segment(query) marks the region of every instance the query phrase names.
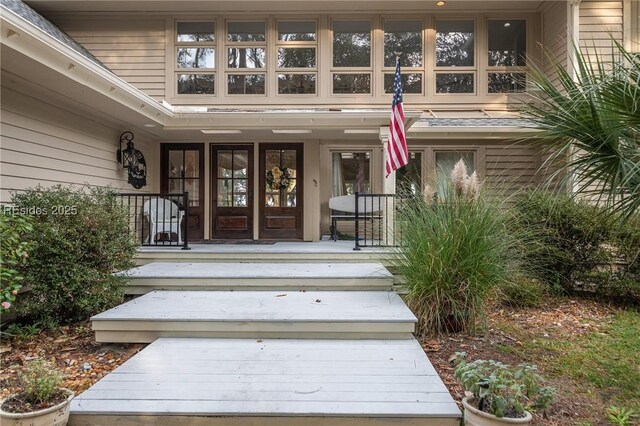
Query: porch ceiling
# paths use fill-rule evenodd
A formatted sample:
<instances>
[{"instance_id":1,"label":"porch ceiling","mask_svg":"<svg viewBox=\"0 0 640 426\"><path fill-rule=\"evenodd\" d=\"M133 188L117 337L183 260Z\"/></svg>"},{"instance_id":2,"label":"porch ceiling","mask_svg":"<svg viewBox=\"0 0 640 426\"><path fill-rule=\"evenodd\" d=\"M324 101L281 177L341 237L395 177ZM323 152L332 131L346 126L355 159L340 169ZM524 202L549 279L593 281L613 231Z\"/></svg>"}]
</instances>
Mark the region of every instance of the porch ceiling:
<instances>
[{"instance_id":1,"label":"porch ceiling","mask_svg":"<svg viewBox=\"0 0 640 426\"><path fill-rule=\"evenodd\" d=\"M481 1L475 0L448 0L443 7L437 7L434 0L430 1L402 0L397 1L383 0L353 0L349 1L337 0L236 0L232 1L226 0L115 0L29 0L28 4L42 12L176 12L180 13L189 12L279 12L302 12L317 11L322 12L351 11L360 13L364 10L372 12L392 9L396 11L501 11L507 10L533 11L537 10L546 2L543 0L524 0L520 1L504 0Z\"/></svg>"}]
</instances>

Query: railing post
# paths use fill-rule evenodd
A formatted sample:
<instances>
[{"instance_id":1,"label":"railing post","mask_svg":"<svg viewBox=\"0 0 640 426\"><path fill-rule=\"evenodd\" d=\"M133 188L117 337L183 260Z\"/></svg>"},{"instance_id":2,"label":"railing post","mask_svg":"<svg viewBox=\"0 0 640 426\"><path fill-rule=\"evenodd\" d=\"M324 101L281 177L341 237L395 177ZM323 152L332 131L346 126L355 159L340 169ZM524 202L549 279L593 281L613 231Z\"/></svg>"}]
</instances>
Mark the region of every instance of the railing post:
<instances>
[{"instance_id":1,"label":"railing post","mask_svg":"<svg viewBox=\"0 0 640 426\"><path fill-rule=\"evenodd\" d=\"M359 243L359 192L356 191L355 194L355 232L354 239L355 237L355 245L353 250L357 251L361 250Z\"/></svg>"},{"instance_id":2,"label":"railing post","mask_svg":"<svg viewBox=\"0 0 640 426\"><path fill-rule=\"evenodd\" d=\"M188 196L189 194L186 190L183 194L183 204L185 212L184 215L184 237L183 246L182 250L190 250L188 243L188 231L189 209L189 198ZM178 230L180 226L178 223Z\"/></svg>"}]
</instances>

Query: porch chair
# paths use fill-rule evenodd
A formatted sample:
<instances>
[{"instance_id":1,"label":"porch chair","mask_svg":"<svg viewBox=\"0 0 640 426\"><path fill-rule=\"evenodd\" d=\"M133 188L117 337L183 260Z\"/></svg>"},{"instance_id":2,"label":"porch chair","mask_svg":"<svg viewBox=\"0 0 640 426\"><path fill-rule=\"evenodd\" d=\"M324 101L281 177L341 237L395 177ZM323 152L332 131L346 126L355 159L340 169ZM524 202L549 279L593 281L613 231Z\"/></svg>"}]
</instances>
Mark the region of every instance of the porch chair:
<instances>
[{"instance_id":1,"label":"porch chair","mask_svg":"<svg viewBox=\"0 0 640 426\"><path fill-rule=\"evenodd\" d=\"M159 198L152 198L144 203L143 208L143 219L146 218L149 224L149 233L146 239L145 244L155 243L158 234L168 234L170 239L172 234L177 234L178 245L182 244L181 225L184 215L184 211L180 209L178 205L169 199Z\"/></svg>"},{"instance_id":2,"label":"porch chair","mask_svg":"<svg viewBox=\"0 0 640 426\"><path fill-rule=\"evenodd\" d=\"M356 199L355 195L343 195L329 198L329 207L331 210L331 224L330 231L332 240L337 242L338 234L337 223L340 221L350 221L363 220L372 222L377 219L382 219L382 210L380 198L372 198L370 201L363 198L359 198L358 215L356 219L355 210Z\"/></svg>"}]
</instances>

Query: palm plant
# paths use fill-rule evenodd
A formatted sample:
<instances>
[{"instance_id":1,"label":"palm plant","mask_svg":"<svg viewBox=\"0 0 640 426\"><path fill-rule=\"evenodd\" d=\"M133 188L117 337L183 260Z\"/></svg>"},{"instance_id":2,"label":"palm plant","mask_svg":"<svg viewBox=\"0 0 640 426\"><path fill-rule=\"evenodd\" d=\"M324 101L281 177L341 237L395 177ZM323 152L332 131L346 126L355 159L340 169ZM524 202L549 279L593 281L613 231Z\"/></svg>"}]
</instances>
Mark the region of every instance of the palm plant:
<instances>
[{"instance_id":1,"label":"palm plant","mask_svg":"<svg viewBox=\"0 0 640 426\"><path fill-rule=\"evenodd\" d=\"M550 179L556 179L560 173L569 170L565 175L571 178L578 192L590 196L626 218L639 211L640 205L640 55L629 52L618 42L612 39L611 52L590 53L574 46L575 59L571 70L559 62L555 62L554 73L547 74L540 68L535 68L531 75L533 101L524 106L524 114L539 132L535 138L551 144L555 149L547 162L564 165Z\"/></svg>"}]
</instances>

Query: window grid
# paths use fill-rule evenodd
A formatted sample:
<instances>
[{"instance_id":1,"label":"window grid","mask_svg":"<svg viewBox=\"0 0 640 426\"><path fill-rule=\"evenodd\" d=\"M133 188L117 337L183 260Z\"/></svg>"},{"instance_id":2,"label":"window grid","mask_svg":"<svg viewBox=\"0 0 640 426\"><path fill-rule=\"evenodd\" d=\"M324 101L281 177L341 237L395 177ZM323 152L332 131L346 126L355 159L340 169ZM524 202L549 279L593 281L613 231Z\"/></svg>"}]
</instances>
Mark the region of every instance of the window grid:
<instances>
[{"instance_id":1,"label":"window grid","mask_svg":"<svg viewBox=\"0 0 640 426\"><path fill-rule=\"evenodd\" d=\"M403 22L412 23L419 22L421 26L421 33L420 38L421 44L420 48L421 60L421 66L417 67L412 67L404 65L401 66L403 81L403 86L404 94L409 94L421 95L425 93L425 68L427 63L425 34L425 27L423 19L397 18L386 18L382 20L383 43L382 50L382 61L381 68L382 72L383 84L382 92L386 94L393 93L389 83L392 84L395 73L395 64L388 67L385 63L385 53L386 49L384 37L386 34L385 28L387 23L398 22ZM415 87L406 87L411 85L407 84L407 80L414 80L419 79L419 83L414 83Z\"/></svg>"},{"instance_id":2,"label":"window grid","mask_svg":"<svg viewBox=\"0 0 640 426\"><path fill-rule=\"evenodd\" d=\"M224 41L225 75L224 82L225 92L226 96L236 97L237 96L259 96L266 97L268 92L268 82L267 75L269 60L269 55L274 54L268 50L268 36L269 28L267 20L253 19L239 20L234 19L226 21ZM264 25L264 40L240 41L235 41L229 40L230 30L230 26L234 24L243 24L260 23ZM261 48L264 52L264 60L261 67L241 67L243 66L234 67L230 66L229 59L231 55L231 49L237 50L237 53L246 53L248 56L253 48L257 59L257 53ZM230 80L233 77L238 79L238 86L243 86L245 93L231 93L231 85ZM251 86L252 82L257 84L253 90ZM238 61L242 60L242 56L238 56Z\"/></svg>"},{"instance_id":3,"label":"window grid","mask_svg":"<svg viewBox=\"0 0 640 426\"><path fill-rule=\"evenodd\" d=\"M275 91L277 96L298 96L302 95L311 96L317 96L318 90L319 49L318 46L318 23L316 19L298 19L292 20L285 19L281 20L276 20L275 29L276 36L275 49L276 60L275 61L275 83L276 89ZM280 49L313 49L315 61L314 66L310 67L282 67L279 65ZM280 23L284 24L297 23L313 23L315 38L314 40L280 40ZM281 93L280 86L280 80L281 76L285 78L290 75L292 80L300 78L300 86L302 86L302 81L305 77L313 81L313 93L306 93L302 91L295 93Z\"/></svg>"},{"instance_id":4,"label":"window grid","mask_svg":"<svg viewBox=\"0 0 640 426\"><path fill-rule=\"evenodd\" d=\"M217 39L216 35L217 23L215 19L199 20L191 20L182 19L174 21L174 44L172 60L173 62L173 80L176 88L175 93L179 96L197 96L201 95L216 96L216 92L215 88L217 71L216 66L216 60L217 48L216 50ZM213 67L183 67L179 66L179 51L182 49L212 49L212 53ZM204 23L211 24L211 27L213 40L207 41L193 41L179 40L179 24L183 24L196 23ZM194 80L206 80L210 79L210 93L180 93L180 79L184 76L190 76Z\"/></svg>"}]
</instances>

